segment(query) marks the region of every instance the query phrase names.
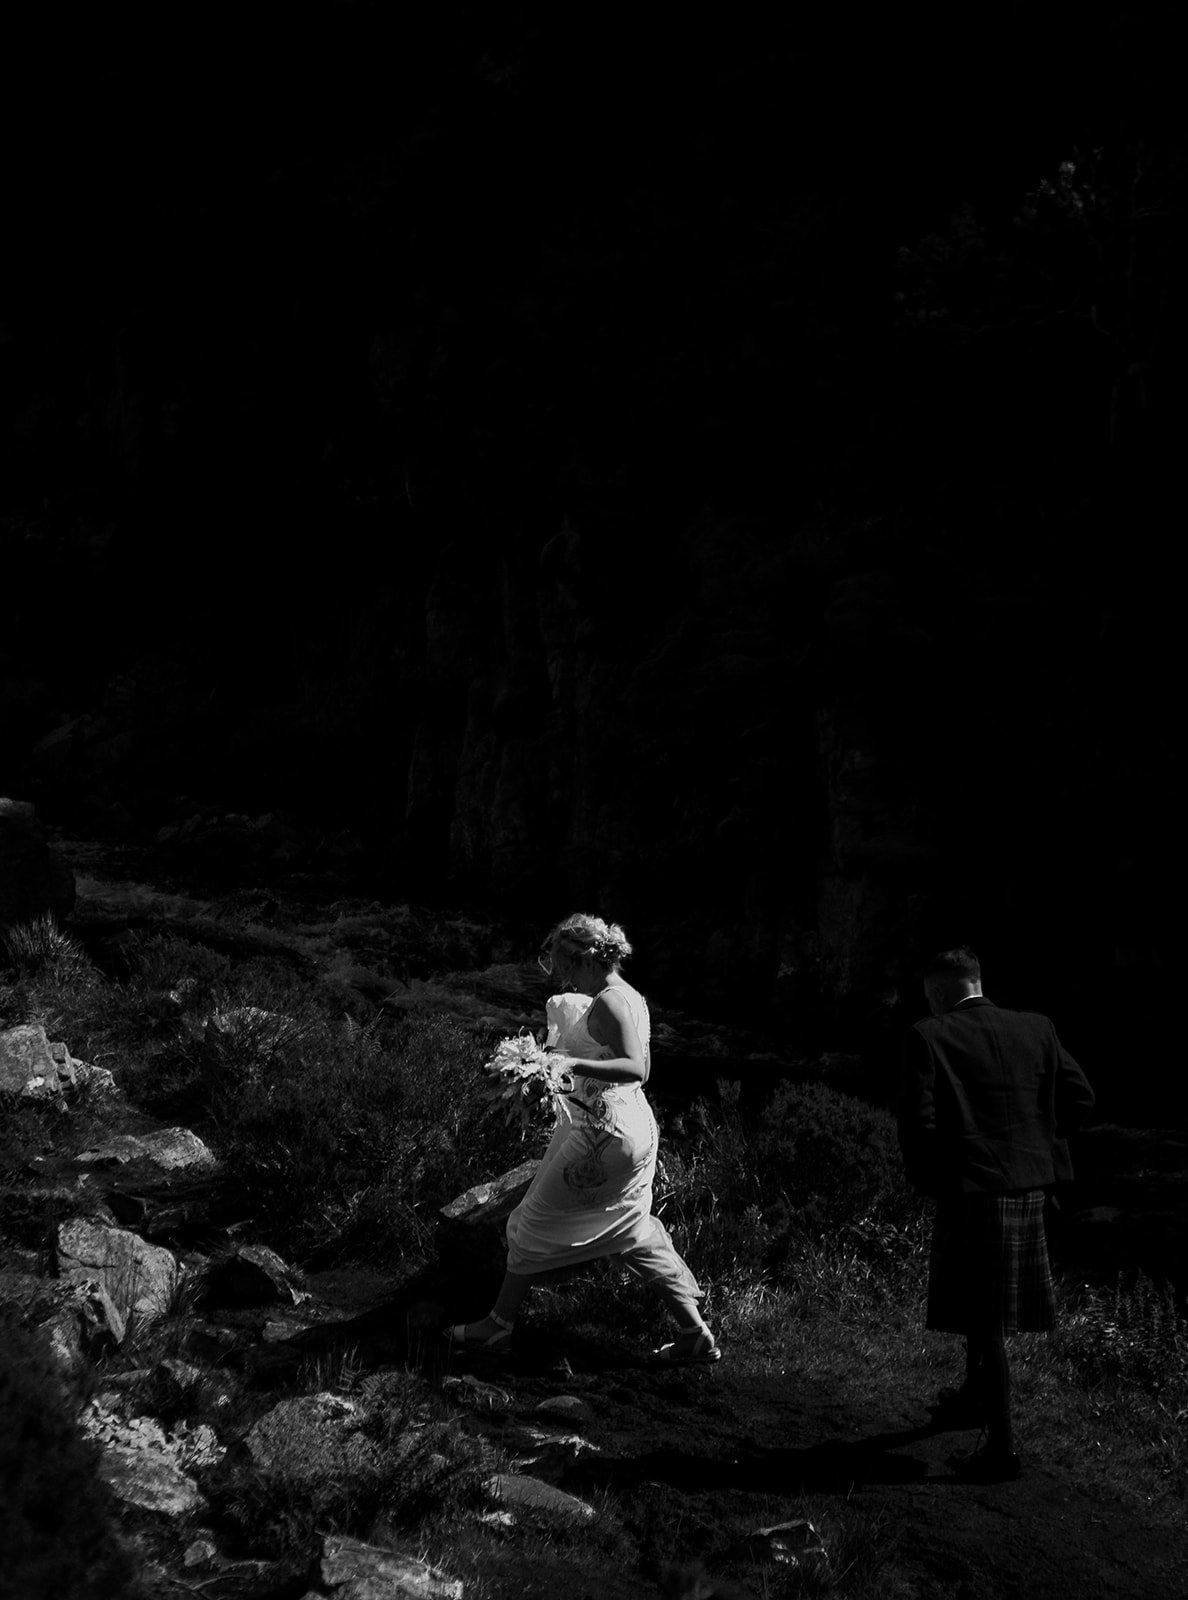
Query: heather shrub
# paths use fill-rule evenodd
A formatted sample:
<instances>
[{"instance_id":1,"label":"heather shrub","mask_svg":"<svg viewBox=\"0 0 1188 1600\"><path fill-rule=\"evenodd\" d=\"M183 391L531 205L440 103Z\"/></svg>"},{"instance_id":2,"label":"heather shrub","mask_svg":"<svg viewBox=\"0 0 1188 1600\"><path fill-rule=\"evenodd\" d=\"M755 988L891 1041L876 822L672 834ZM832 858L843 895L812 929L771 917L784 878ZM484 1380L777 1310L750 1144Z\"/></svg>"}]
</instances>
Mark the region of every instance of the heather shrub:
<instances>
[{"instance_id":1,"label":"heather shrub","mask_svg":"<svg viewBox=\"0 0 1188 1600\"><path fill-rule=\"evenodd\" d=\"M169 932L130 940L122 952L123 974L117 981L86 965L87 984L59 989L47 965L7 987L13 1022L43 1017L48 984L55 1025L86 1058L112 1062L128 1100L157 1118L199 1128L219 1155L261 1233L282 1248L304 1249L338 1236L383 1251L427 1240L432 1210L468 1185L522 1160L528 1152L519 1137L488 1118L481 1094L485 1038L443 1015L420 1012L401 1024L383 1016L365 1025L343 1013L342 996L311 981L285 956L262 955L236 962L200 941ZM20 1167L44 1117L36 1110L22 1116L19 1137L0 1134L0 1157Z\"/></svg>"},{"instance_id":2,"label":"heather shrub","mask_svg":"<svg viewBox=\"0 0 1188 1600\"><path fill-rule=\"evenodd\" d=\"M128 1022L138 1022L141 1037L148 1044L125 1069L124 1084L130 1097L152 1113L181 1121L220 1122L234 1105L247 1083L272 1070L274 1061L306 1039L312 1049L331 1023L316 991L287 970L265 961L246 962L234 971L220 954L170 937L149 941L138 955L135 970L120 988L120 1002Z\"/></svg>"},{"instance_id":3,"label":"heather shrub","mask_svg":"<svg viewBox=\"0 0 1188 1600\"><path fill-rule=\"evenodd\" d=\"M662 1135L654 1189L654 1210L677 1237L678 1247L696 1263L696 1272L719 1281L751 1269L761 1271L774 1238L764 1216L769 1197L754 1156L753 1130L745 1125L737 1110L737 1086L719 1083L720 1105L715 1108L699 1101L688 1115L675 1118L670 1132Z\"/></svg>"},{"instance_id":4,"label":"heather shrub","mask_svg":"<svg viewBox=\"0 0 1188 1600\"><path fill-rule=\"evenodd\" d=\"M698 1269L719 1278L742 1272L780 1272L805 1245L826 1235L843 1242L849 1253L888 1264L918 1253L923 1205L904 1181L893 1118L886 1111L822 1084L784 1082L758 1116L748 1120L738 1111L738 1085L719 1084L719 1106L698 1105L688 1117L677 1120L673 1138L663 1147L657 1192L658 1209L698 1261Z\"/></svg>"},{"instance_id":5,"label":"heather shrub","mask_svg":"<svg viewBox=\"0 0 1188 1600\"><path fill-rule=\"evenodd\" d=\"M875 1218L879 1222L907 1222L920 1213L920 1204L904 1178L894 1119L886 1110L819 1083L781 1084L764 1112L755 1140L756 1158L769 1183L779 1189L779 1204L791 1228L814 1233Z\"/></svg>"},{"instance_id":6,"label":"heather shrub","mask_svg":"<svg viewBox=\"0 0 1188 1600\"><path fill-rule=\"evenodd\" d=\"M127 1600L135 1594L132 1563L119 1539L111 1496L96 1474L97 1450L79 1431L49 1357L34 1338L0 1313L0 1540L3 1560L0 1590L22 1600Z\"/></svg>"},{"instance_id":7,"label":"heather shrub","mask_svg":"<svg viewBox=\"0 0 1188 1600\"><path fill-rule=\"evenodd\" d=\"M431 1212L463 1188L524 1157L518 1139L487 1121L484 1102L476 1098L482 1052L472 1035L445 1016L418 1016L401 1025L366 1026L307 1009L304 1015L278 1017L249 1010L240 1015L227 1011L192 1044L189 1090L213 1125L212 1142L236 1178L263 1233L289 1248L306 1248L346 1231L375 1250L388 1250L396 1240L424 1241Z\"/></svg>"},{"instance_id":8,"label":"heather shrub","mask_svg":"<svg viewBox=\"0 0 1188 1600\"><path fill-rule=\"evenodd\" d=\"M229 955L192 939L186 939L174 933L156 933L141 938L127 956L129 970L125 988L130 997L144 1000L164 995L193 1009L205 1005L217 987L230 981L232 965Z\"/></svg>"}]
</instances>

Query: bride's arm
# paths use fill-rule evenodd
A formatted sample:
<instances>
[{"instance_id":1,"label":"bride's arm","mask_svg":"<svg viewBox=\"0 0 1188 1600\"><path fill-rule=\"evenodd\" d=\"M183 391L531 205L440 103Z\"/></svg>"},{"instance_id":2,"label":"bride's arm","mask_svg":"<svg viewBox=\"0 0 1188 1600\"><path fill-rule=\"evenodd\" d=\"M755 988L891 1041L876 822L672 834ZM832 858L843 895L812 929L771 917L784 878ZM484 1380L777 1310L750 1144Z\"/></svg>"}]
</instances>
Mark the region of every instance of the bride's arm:
<instances>
[{"instance_id":1,"label":"bride's arm","mask_svg":"<svg viewBox=\"0 0 1188 1600\"><path fill-rule=\"evenodd\" d=\"M587 1030L595 1041L612 1052L610 1058L598 1060L569 1057L570 1068L581 1076L614 1083L646 1083L648 1076L648 1064L643 1046L625 1001L612 989L595 999L586 1016L585 1023Z\"/></svg>"}]
</instances>

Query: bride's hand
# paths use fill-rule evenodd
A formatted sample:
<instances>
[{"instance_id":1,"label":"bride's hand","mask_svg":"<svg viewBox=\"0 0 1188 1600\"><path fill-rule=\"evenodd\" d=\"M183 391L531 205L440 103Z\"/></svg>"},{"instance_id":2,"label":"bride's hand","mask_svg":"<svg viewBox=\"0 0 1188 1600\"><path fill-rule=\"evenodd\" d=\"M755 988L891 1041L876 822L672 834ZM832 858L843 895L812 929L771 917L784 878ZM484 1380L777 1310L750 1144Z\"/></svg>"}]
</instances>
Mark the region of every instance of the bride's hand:
<instances>
[{"instance_id":1,"label":"bride's hand","mask_svg":"<svg viewBox=\"0 0 1188 1600\"><path fill-rule=\"evenodd\" d=\"M560 1077L563 1090L567 1092L573 1088L574 1072L574 1058L561 1051L549 1052L550 1063Z\"/></svg>"}]
</instances>

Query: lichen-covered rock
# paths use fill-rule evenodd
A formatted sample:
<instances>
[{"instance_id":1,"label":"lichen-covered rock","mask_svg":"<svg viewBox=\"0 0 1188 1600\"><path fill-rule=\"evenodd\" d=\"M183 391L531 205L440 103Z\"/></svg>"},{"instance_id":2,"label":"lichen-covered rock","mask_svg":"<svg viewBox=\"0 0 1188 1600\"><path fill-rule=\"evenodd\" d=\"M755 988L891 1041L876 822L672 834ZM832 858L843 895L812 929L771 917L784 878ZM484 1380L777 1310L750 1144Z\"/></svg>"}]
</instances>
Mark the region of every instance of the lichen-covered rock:
<instances>
[{"instance_id":1,"label":"lichen-covered rock","mask_svg":"<svg viewBox=\"0 0 1188 1600\"><path fill-rule=\"evenodd\" d=\"M33 1024L23 1024L0 1032L0 1093L24 1097L44 1098L58 1093L62 1087L58 1066L43 1027Z\"/></svg>"},{"instance_id":2,"label":"lichen-covered rock","mask_svg":"<svg viewBox=\"0 0 1188 1600\"><path fill-rule=\"evenodd\" d=\"M180 1516L205 1509L206 1501L186 1470L218 1462L224 1453L209 1425L190 1426L185 1423L168 1433L154 1418L142 1416L124 1418L93 1400L79 1417L83 1432L102 1447L100 1473L121 1500L138 1507L172 1516Z\"/></svg>"},{"instance_id":3,"label":"lichen-covered rock","mask_svg":"<svg viewBox=\"0 0 1188 1600\"><path fill-rule=\"evenodd\" d=\"M565 1516L576 1522L591 1522L597 1514L592 1506L538 1478L520 1474L498 1473L488 1481L488 1491L502 1506L518 1511L540 1510Z\"/></svg>"},{"instance_id":4,"label":"lichen-covered rock","mask_svg":"<svg viewBox=\"0 0 1188 1600\"><path fill-rule=\"evenodd\" d=\"M597 1453L597 1448L578 1433L561 1433L528 1424L520 1424L500 1435L500 1445L506 1450L517 1473L527 1473L550 1484L559 1485L576 1461L587 1452Z\"/></svg>"},{"instance_id":5,"label":"lichen-covered rock","mask_svg":"<svg viewBox=\"0 0 1188 1600\"><path fill-rule=\"evenodd\" d=\"M215 1157L202 1140L189 1129L178 1127L157 1130L141 1135L113 1135L96 1146L80 1153L77 1159L80 1163L91 1165L114 1164L122 1165L143 1159L166 1171L215 1165Z\"/></svg>"},{"instance_id":6,"label":"lichen-covered rock","mask_svg":"<svg viewBox=\"0 0 1188 1600\"><path fill-rule=\"evenodd\" d=\"M125 1318L134 1312L141 1321L154 1321L166 1311L183 1271L170 1251L150 1244L133 1233L79 1216L62 1223L58 1229L56 1255L59 1277L75 1280L94 1280L102 1285Z\"/></svg>"},{"instance_id":7,"label":"lichen-covered rock","mask_svg":"<svg viewBox=\"0 0 1188 1600\"><path fill-rule=\"evenodd\" d=\"M68 1047L64 1041L48 1041L48 1047L50 1054L58 1069L60 1077L65 1081L73 1081L73 1070L74 1063Z\"/></svg>"},{"instance_id":8,"label":"lichen-covered rock","mask_svg":"<svg viewBox=\"0 0 1188 1600\"><path fill-rule=\"evenodd\" d=\"M438 1569L400 1551L373 1546L347 1536L335 1534L325 1536L320 1576L323 1584L337 1600L463 1600L463 1581L450 1578Z\"/></svg>"},{"instance_id":9,"label":"lichen-covered rock","mask_svg":"<svg viewBox=\"0 0 1188 1600\"><path fill-rule=\"evenodd\" d=\"M67 1089L76 1093L83 1092L94 1098L113 1096L117 1092L114 1076L110 1070L73 1057L64 1043L51 1042L49 1047L57 1068L59 1080Z\"/></svg>"},{"instance_id":10,"label":"lichen-covered rock","mask_svg":"<svg viewBox=\"0 0 1188 1600\"><path fill-rule=\"evenodd\" d=\"M206 1277L205 1300L209 1307L243 1308L277 1303L291 1305L298 1304L303 1297L300 1274L288 1265L274 1252L259 1244L241 1244L211 1265Z\"/></svg>"},{"instance_id":11,"label":"lichen-covered rock","mask_svg":"<svg viewBox=\"0 0 1188 1600\"><path fill-rule=\"evenodd\" d=\"M183 1566L187 1569L210 1566L214 1562L219 1553L217 1546L211 1538L202 1538L192 1541L184 1550L182 1558Z\"/></svg>"},{"instance_id":12,"label":"lichen-covered rock","mask_svg":"<svg viewBox=\"0 0 1188 1600\"><path fill-rule=\"evenodd\" d=\"M470 1270L502 1270L506 1257L505 1231L506 1219L525 1194L539 1165L539 1160L530 1160L493 1179L474 1186L443 1207L439 1213L436 1231L436 1244L440 1256Z\"/></svg>"},{"instance_id":13,"label":"lichen-covered rock","mask_svg":"<svg viewBox=\"0 0 1188 1600\"><path fill-rule=\"evenodd\" d=\"M575 1395L562 1394L549 1397L533 1407L534 1414L549 1418L555 1418L568 1423L588 1418L590 1414L590 1408L586 1401Z\"/></svg>"},{"instance_id":14,"label":"lichen-covered rock","mask_svg":"<svg viewBox=\"0 0 1188 1600\"><path fill-rule=\"evenodd\" d=\"M114 1098L119 1092L114 1075L110 1070L88 1062L74 1060L74 1082L76 1087L97 1098Z\"/></svg>"}]
</instances>

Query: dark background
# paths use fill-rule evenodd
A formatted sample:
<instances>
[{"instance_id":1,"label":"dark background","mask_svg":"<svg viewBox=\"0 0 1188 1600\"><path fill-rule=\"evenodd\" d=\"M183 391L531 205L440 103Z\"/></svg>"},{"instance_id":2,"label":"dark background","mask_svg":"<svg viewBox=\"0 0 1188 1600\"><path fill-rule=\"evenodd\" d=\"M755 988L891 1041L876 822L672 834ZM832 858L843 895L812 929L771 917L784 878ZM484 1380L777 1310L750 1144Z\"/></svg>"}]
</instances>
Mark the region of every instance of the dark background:
<instances>
[{"instance_id":1,"label":"dark background","mask_svg":"<svg viewBox=\"0 0 1188 1600\"><path fill-rule=\"evenodd\" d=\"M920 943L964 938L980 949L995 998L1049 1011L1119 1113L1167 1119L1177 1054L1167 1006L1182 893L1174 695L1183 422L1185 144L1172 24L1164 8L868 17L645 19L611 8L335 4L76 15L47 6L11 45L0 306L1 791L33 799L50 823L145 841L200 806L277 814L357 841L361 890L545 924L580 905L624 922L639 946L636 979L670 1002L771 1027L797 1055L830 1045L882 1062L920 1005L911 965Z\"/></svg>"}]
</instances>

